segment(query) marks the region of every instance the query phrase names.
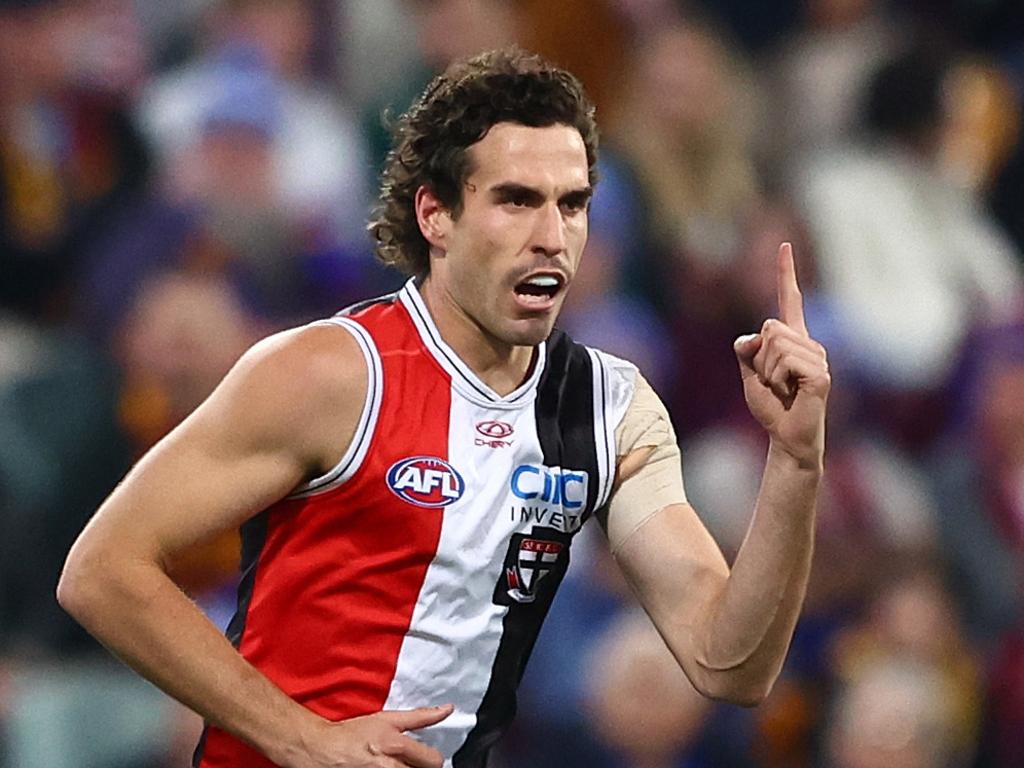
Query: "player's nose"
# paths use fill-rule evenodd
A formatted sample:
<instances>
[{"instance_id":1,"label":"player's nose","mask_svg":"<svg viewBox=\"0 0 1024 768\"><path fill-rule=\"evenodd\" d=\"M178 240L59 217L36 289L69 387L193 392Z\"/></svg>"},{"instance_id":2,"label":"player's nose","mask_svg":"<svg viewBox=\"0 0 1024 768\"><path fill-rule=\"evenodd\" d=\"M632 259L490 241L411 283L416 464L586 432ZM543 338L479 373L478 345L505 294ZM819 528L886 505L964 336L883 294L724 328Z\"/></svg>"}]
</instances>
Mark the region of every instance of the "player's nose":
<instances>
[{"instance_id":1,"label":"player's nose","mask_svg":"<svg viewBox=\"0 0 1024 768\"><path fill-rule=\"evenodd\" d=\"M566 228L564 220L558 205L554 203L542 205L538 210L533 235L533 250L552 257L565 251L566 245Z\"/></svg>"}]
</instances>

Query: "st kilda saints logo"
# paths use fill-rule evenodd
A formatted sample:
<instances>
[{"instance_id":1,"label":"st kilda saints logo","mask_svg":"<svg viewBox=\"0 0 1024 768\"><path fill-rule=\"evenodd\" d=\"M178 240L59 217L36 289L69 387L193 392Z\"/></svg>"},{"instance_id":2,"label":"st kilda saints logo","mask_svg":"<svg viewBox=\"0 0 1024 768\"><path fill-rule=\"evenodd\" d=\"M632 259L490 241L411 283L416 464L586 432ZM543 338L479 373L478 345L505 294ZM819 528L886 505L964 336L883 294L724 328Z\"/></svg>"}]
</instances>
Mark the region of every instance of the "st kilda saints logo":
<instances>
[{"instance_id":1,"label":"st kilda saints logo","mask_svg":"<svg viewBox=\"0 0 1024 768\"><path fill-rule=\"evenodd\" d=\"M498 581L493 598L494 602L501 605L534 603L546 583L550 589L556 587L568 565L570 536L553 528L534 527L529 534L518 533L513 535L505 558L502 574Z\"/></svg>"}]
</instances>

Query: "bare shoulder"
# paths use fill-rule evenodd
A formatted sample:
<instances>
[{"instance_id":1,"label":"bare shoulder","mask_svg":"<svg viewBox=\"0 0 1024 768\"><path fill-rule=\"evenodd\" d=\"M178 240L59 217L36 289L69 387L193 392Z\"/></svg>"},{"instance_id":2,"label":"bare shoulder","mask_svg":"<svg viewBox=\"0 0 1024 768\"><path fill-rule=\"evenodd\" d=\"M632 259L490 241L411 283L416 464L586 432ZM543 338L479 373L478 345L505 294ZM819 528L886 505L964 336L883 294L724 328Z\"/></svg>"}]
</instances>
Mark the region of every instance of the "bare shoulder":
<instances>
[{"instance_id":1,"label":"bare shoulder","mask_svg":"<svg viewBox=\"0 0 1024 768\"><path fill-rule=\"evenodd\" d=\"M347 402L354 394L360 401L365 394L367 378L366 362L362 351L352 332L338 325L329 323L317 323L277 333L255 344L241 359L236 367L240 374L277 391L287 399L314 405L322 402L328 404L339 399Z\"/></svg>"},{"instance_id":2,"label":"bare shoulder","mask_svg":"<svg viewBox=\"0 0 1024 768\"><path fill-rule=\"evenodd\" d=\"M336 324L318 323L277 333L258 342L244 354L211 398L196 414L196 418L215 427L230 428L241 436L247 435L266 446L278 445L303 456L311 472L329 469L343 454L354 432L366 397L368 376L365 357L352 332Z\"/></svg>"},{"instance_id":3,"label":"bare shoulder","mask_svg":"<svg viewBox=\"0 0 1024 768\"><path fill-rule=\"evenodd\" d=\"M276 334L258 343L245 353L202 406L146 454L105 502L75 547L80 552L134 552L153 559L182 551L213 534L236 527L285 496L303 482L326 472L343 457L360 418L367 389L367 370L361 348L347 329L330 325L313 325Z\"/></svg>"}]
</instances>

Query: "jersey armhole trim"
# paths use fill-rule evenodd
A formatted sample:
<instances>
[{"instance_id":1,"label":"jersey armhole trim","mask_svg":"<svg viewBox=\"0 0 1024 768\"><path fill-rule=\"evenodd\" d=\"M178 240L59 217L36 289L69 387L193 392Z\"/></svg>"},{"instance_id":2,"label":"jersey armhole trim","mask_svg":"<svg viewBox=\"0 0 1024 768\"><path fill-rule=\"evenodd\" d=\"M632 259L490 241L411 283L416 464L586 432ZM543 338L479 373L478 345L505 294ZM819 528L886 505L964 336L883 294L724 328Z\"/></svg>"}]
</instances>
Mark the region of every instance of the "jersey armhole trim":
<instances>
[{"instance_id":1,"label":"jersey armhole trim","mask_svg":"<svg viewBox=\"0 0 1024 768\"><path fill-rule=\"evenodd\" d=\"M600 520L600 513L610 501L617 468L617 457L616 432L628 409L633 397L637 370L634 365L592 348L586 348L591 357L593 374L595 440L600 483L594 509ZM611 381L614 373L615 381Z\"/></svg>"},{"instance_id":2,"label":"jersey armhole trim","mask_svg":"<svg viewBox=\"0 0 1024 768\"><path fill-rule=\"evenodd\" d=\"M600 510L608 501L613 480L615 465L613 428L607 421L609 404L608 399L610 394L607 373L600 355L595 349L587 348L592 362L595 441L597 464L600 483L593 510Z\"/></svg>"},{"instance_id":3,"label":"jersey armhole trim","mask_svg":"<svg viewBox=\"0 0 1024 768\"><path fill-rule=\"evenodd\" d=\"M379 417L383 391L383 375L381 359L372 338L362 325L346 317L332 317L319 323L337 325L349 331L357 341L366 362L368 379L366 398L354 436L347 450L340 460L330 471L298 487L287 498L304 498L337 488L353 477L365 460Z\"/></svg>"}]
</instances>

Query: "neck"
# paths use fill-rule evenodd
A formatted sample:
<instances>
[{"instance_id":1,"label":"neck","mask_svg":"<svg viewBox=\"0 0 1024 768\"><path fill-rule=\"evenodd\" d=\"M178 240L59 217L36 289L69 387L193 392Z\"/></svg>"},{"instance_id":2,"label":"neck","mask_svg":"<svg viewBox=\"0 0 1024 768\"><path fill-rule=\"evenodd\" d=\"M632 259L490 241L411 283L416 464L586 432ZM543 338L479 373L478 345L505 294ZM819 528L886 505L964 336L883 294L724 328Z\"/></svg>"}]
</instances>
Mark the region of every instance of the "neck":
<instances>
[{"instance_id":1,"label":"neck","mask_svg":"<svg viewBox=\"0 0 1024 768\"><path fill-rule=\"evenodd\" d=\"M534 356L534 347L513 345L499 339L485 329L458 304L447 290L428 275L419 287L420 294L442 338L468 367L486 384L500 396L508 395L520 386L531 372Z\"/></svg>"}]
</instances>

